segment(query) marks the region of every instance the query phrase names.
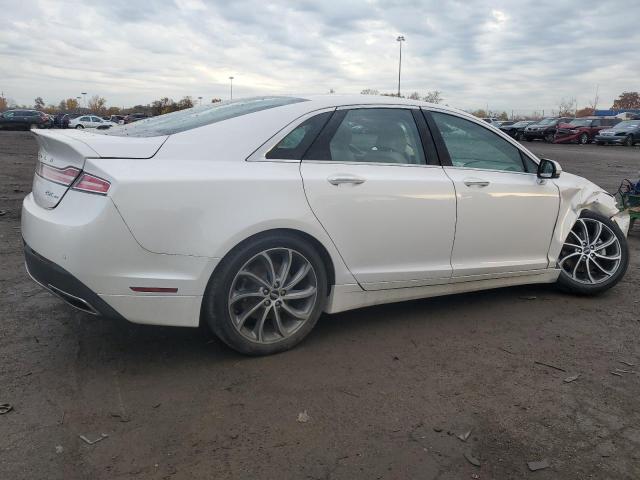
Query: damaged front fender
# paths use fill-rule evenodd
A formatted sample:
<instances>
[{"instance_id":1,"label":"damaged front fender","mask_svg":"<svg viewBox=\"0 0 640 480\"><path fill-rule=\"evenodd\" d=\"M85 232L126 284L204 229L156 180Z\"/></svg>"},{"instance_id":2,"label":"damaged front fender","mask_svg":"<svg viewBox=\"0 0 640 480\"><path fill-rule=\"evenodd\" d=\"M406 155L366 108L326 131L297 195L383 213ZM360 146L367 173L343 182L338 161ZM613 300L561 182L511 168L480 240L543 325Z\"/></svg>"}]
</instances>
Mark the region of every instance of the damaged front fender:
<instances>
[{"instance_id":1,"label":"damaged front fender","mask_svg":"<svg viewBox=\"0 0 640 480\"><path fill-rule=\"evenodd\" d=\"M560 178L553 180L559 189L560 201L558 219L550 247L548 257L550 267L556 266L561 249L571 229L582 212L586 210L593 211L609 218L616 222L626 237L629 227L629 214L619 210L614 197L593 183L581 177L563 172Z\"/></svg>"}]
</instances>

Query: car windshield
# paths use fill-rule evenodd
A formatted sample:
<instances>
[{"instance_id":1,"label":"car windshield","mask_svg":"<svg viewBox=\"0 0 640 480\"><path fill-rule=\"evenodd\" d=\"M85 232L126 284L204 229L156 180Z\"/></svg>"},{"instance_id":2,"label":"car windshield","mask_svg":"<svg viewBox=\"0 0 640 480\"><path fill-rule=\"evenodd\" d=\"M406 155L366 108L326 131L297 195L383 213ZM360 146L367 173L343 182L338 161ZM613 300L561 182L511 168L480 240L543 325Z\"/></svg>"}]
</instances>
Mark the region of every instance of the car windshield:
<instances>
[{"instance_id":1,"label":"car windshield","mask_svg":"<svg viewBox=\"0 0 640 480\"><path fill-rule=\"evenodd\" d=\"M619 123L613 127L611 128L620 129L625 129L638 128L640 125L640 121L634 120L636 121L624 121Z\"/></svg>"},{"instance_id":2,"label":"car windshield","mask_svg":"<svg viewBox=\"0 0 640 480\"><path fill-rule=\"evenodd\" d=\"M592 121L593 120L585 119L575 119L577 120L573 120L568 124L570 125L579 127L580 126L590 126Z\"/></svg>"},{"instance_id":3,"label":"car windshield","mask_svg":"<svg viewBox=\"0 0 640 480\"><path fill-rule=\"evenodd\" d=\"M512 126L516 127L527 126L527 125L533 123L529 121L519 121L512 125Z\"/></svg>"},{"instance_id":4,"label":"car windshield","mask_svg":"<svg viewBox=\"0 0 640 480\"><path fill-rule=\"evenodd\" d=\"M255 97L204 105L141 120L134 123L114 127L98 132L105 135L145 137L175 134L232 118L276 107L307 101L301 98L285 97L274 97Z\"/></svg>"},{"instance_id":5,"label":"car windshield","mask_svg":"<svg viewBox=\"0 0 640 480\"><path fill-rule=\"evenodd\" d=\"M552 123L557 120L554 118L546 118L536 123L539 125L548 125Z\"/></svg>"}]
</instances>

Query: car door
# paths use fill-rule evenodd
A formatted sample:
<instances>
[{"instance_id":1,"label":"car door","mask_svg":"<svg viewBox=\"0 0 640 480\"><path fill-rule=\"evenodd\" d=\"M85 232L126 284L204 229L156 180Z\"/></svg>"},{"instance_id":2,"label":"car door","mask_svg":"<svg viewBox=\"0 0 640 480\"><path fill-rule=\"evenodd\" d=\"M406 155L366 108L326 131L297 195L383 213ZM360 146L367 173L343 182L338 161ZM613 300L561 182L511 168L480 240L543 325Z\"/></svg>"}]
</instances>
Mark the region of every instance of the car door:
<instances>
[{"instance_id":1,"label":"car door","mask_svg":"<svg viewBox=\"0 0 640 480\"><path fill-rule=\"evenodd\" d=\"M442 283L448 282L452 273L450 258L455 226L455 194L452 183L438 164L436 152L419 109L375 107L338 109L302 159L301 170L306 195L313 212L333 241L351 272L365 290L374 290Z\"/></svg>"},{"instance_id":2,"label":"car door","mask_svg":"<svg viewBox=\"0 0 640 480\"><path fill-rule=\"evenodd\" d=\"M98 127L98 126L102 125L102 121L100 118L93 116L89 118L91 118L91 127L94 128Z\"/></svg>"},{"instance_id":3,"label":"car door","mask_svg":"<svg viewBox=\"0 0 640 480\"><path fill-rule=\"evenodd\" d=\"M548 268L548 252L559 209L559 190L552 181L539 181L536 174L537 164L513 142L509 141L478 122L450 113L432 111L426 113L446 173L454 181L457 197L457 217L456 232L452 254L453 277L477 275L498 275L506 273L544 269Z\"/></svg>"}]
</instances>

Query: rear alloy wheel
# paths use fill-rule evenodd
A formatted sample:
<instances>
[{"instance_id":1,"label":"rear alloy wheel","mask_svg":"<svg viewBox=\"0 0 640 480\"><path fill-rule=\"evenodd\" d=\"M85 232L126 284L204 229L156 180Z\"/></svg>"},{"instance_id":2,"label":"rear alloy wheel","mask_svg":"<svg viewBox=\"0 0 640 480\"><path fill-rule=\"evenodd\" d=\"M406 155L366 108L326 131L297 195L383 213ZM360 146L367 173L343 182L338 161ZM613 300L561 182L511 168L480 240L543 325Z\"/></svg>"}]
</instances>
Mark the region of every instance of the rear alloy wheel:
<instances>
[{"instance_id":1,"label":"rear alloy wheel","mask_svg":"<svg viewBox=\"0 0 640 480\"><path fill-rule=\"evenodd\" d=\"M579 144L584 145L588 143L589 139L588 135L586 133L582 133L579 137L578 140Z\"/></svg>"},{"instance_id":2,"label":"rear alloy wheel","mask_svg":"<svg viewBox=\"0 0 640 480\"><path fill-rule=\"evenodd\" d=\"M585 211L578 219L569 233L559 255L558 266L561 270L558 280L558 285L565 290L575 294L591 295L599 293L613 287L624 275L628 265L628 248L626 239L616 224L608 218L590 211Z\"/></svg>"},{"instance_id":3,"label":"rear alloy wheel","mask_svg":"<svg viewBox=\"0 0 640 480\"><path fill-rule=\"evenodd\" d=\"M75 129L84 129L84 126L80 124L76 126Z\"/></svg>"},{"instance_id":4,"label":"rear alloy wheel","mask_svg":"<svg viewBox=\"0 0 640 480\"><path fill-rule=\"evenodd\" d=\"M624 144L624 146L631 147L633 146L634 142L633 137L632 135L628 135L625 139Z\"/></svg>"},{"instance_id":5,"label":"rear alloy wheel","mask_svg":"<svg viewBox=\"0 0 640 480\"><path fill-rule=\"evenodd\" d=\"M516 132L515 137L516 140L518 141L522 141L523 137L523 134L520 132Z\"/></svg>"},{"instance_id":6,"label":"rear alloy wheel","mask_svg":"<svg viewBox=\"0 0 640 480\"><path fill-rule=\"evenodd\" d=\"M321 257L299 237L288 236L266 237L232 252L216 274L207 290L204 312L212 329L220 339L239 352L252 355L264 355L289 349L296 345L311 331L324 308L327 295L327 276Z\"/></svg>"},{"instance_id":7,"label":"rear alloy wheel","mask_svg":"<svg viewBox=\"0 0 640 480\"><path fill-rule=\"evenodd\" d=\"M552 133L546 133L544 137L545 142L549 143L553 143L554 139L555 139L555 135Z\"/></svg>"}]
</instances>

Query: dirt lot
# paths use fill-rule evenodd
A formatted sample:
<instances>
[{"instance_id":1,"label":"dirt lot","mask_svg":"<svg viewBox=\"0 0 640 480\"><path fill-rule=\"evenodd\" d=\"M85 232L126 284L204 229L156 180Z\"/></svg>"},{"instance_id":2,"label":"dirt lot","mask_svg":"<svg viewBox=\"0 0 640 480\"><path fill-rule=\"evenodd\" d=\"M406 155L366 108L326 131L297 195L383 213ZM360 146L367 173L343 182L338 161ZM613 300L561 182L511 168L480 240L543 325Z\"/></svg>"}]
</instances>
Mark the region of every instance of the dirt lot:
<instances>
[{"instance_id":1,"label":"dirt lot","mask_svg":"<svg viewBox=\"0 0 640 480\"><path fill-rule=\"evenodd\" d=\"M556 292L552 287L521 287L369 308L322 318L310 338L294 351L267 358L246 358L235 354L201 330L147 327L103 321L73 310L29 280L23 267L20 225L20 202L30 189L36 154L35 142L28 132L0 132L0 211L0 259L0 403L12 403L14 410L0 417L0 479L285 479L640 479L640 373L610 374L617 368L640 371L640 258L640 227L630 234L632 263L622 284L600 298L577 298ZM636 176L640 167L640 148L553 145L529 144L536 153L559 160L567 171L583 175L613 191L622 177ZM550 468L531 473L527 461L549 459ZM92 439L108 434L101 442L89 446L78 435ZM482 465L471 465L463 455L470 452ZM298 413L306 411L310 418L306 423L297 422ZM567 384L562 379L579 374L578 380ZM465 443L456 436L471 431ZM555 366L565 371L534 363L538 361Z\"/></svg>"}]
</instances>

